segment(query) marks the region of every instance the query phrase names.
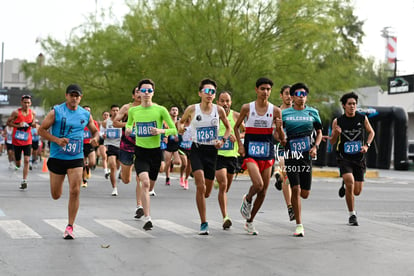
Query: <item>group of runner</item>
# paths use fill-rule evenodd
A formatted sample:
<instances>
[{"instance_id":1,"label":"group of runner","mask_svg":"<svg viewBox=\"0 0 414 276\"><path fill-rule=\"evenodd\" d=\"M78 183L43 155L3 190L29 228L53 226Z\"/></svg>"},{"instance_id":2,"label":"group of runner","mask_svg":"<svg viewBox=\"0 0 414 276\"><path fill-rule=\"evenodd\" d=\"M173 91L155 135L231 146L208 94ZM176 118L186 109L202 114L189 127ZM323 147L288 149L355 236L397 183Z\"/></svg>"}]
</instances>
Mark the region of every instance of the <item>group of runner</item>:
<instances>
[{"instance_id":1,"label":"group of runner","mask_svg":"<svg viewBox=\"0 0 414 276\"><path fill-rule=\"evenodd\" d=\"M295 236L304 237L301 212L301 198L306 199L310 194L312 178L312 158L316 157L322 138L327 139L337 147L339 168L345 184L350 225L358 225L354 204L354 196L360 194L364 182L365 162L364 156L373 140L375 134L366 117L356 112L357 95L351 92L341 98L344 114L333 121L331 136L322 137L322 124L317 110L307 105L307 97L310 91L306 84L299 83L281 88L282 107L278 107L269 102L274 81L267 78L258 78L255 87L256 99L243 105L239 113L231 109L231 92L223 91L218 94L217 104L213 103L217 93L217 83L211 79L202 79L198 86L199 103L188 106L178 119L178 107L171 108L170 112L164 107L153 102L155 83L150 79L142 79L132 91L132 102L120 107L116 105L111 106L110 116L100 124L109 164L104 173L109 174L113 189L112 195L117 195L115 172L121 167L120 177L125 184L131 182L133 166L136 173L136 197L137 205L134 216L138 219L143 217L145 230L151 230L153 226L150 214L150 193L154 193L154 188L162 163L166 160L166 184L170 185L169 172L172 159L181 164L189 162L196 187L196 203L200 218L200 235L209 235L209 227L206 213L206 199L211 193L215 178L219 185L218 200L223 219L223 230L233 226L227 210L227 196L240 156L243 160L242 169L248 170L252 185L243 197L240 212L246 221L244 227L248 234L258 235L253 221L264 201L276 160L280 166L275 172L277 188L283 190L290 220L296 220ZM62 193L63 182L67 174L69 183L68 224L64 233L64 239L74 239L73 226L79 206L80 187L85 181L84 169L91 168L90 159L84 159L84 138L88 138L91 147L99 147L100 132L89 111L79 105L83 94L82 89L75 83L66 88L66 102L55 106L46 116L39 128L39 135L50 142L50 156L47 163L50 175L51 194L54 199L58 199ZM31 138L30 128L35 125L35 114L24 106L30 106L26 99L22 98L22 107L12 114L7 123L13 128L13 141L18 140L15 150L16 166L20 166L21 152L25 154L25 164ZM190 172L183 169L180 173L180 185L188 190L188 176ZM166 146L167 154L163 154L162 144L165 140L174 142ZM173 155L179 149L186 158ZM21 184L27 183L27 172ZM87 128L88 137L84 136Z\"/></svg>"}]
</instances>

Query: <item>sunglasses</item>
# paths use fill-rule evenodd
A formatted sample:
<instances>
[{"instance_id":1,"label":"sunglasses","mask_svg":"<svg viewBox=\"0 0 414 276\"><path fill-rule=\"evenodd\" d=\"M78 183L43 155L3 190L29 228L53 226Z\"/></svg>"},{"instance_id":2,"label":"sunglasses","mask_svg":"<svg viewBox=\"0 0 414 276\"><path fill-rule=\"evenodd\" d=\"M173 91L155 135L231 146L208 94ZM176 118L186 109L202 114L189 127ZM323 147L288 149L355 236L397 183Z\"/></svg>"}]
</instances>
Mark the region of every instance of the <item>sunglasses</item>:
<instances>
[{"instance_id":1,"label":"sunglasses","mask_svg":"<svg viewBox=\"0 0 414 276\"><path fill-rule=\"evenodd\" d=\"M143 93L149 92L147 93L152 93L155 91L151 88L146 88L148 89L142 88L138 90Z\"/></svg>"},{"instance_id":2,"label":"sunglasses","mask_svg":"<svg viewBox=\"0 0 414 276\"><path fill-rule=\"evenodd\" d=\"M294 96L300 97L303 96L303 97L307 96L308 93L305 91L295 91L294 94Z\"/></svg>"},{"instance_id":3,"label":"sunglasses","mask_svg":"<svg viewBox=\"0 0 414 276\"><path fill-rule=\"evenodd\" d=\"M209 88L205 88L201 90L203 91L202 92L206 93L204 94L209 94L213 95L217 92L215 91L217 90Z\"/></svg>"},{"instance_id":4,"label":"sunglasses","mask_svg":"<svg viewBox=\"0 0 414 276\"><path fill-rule=\"evenodd\" d=\"M22 95L21 99L31 99L31 95Z\"/></svg>"}]
</instances>

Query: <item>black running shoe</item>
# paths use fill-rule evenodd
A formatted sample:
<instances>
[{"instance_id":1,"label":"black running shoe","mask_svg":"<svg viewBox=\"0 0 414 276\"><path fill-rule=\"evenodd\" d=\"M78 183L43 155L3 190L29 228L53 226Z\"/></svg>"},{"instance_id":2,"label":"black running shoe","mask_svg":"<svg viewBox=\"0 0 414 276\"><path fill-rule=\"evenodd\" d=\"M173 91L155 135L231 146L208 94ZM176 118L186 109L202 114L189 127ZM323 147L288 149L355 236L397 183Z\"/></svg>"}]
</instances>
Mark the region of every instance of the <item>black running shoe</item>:
<instances>
[{"instance_id":1,"label":"black running shoe","mask_svg":"<svg viewBox=\"0 0 414 276\"><path fill-rule=\"evenodd\" d=\"M152 230L153 226L152 222L150 221L152 220L149 220L144 224L143 229L147 231L150 230Z\"/></svg>"},{"instance_id":2,"label":"black running shoe","mask_svg":"<svg viewBox=\"0 0 414 276\"><path fill-rule=\"evenodd\" d=\"M276 171L275 176L276 181L275 184L276 189L280 191L281 189L282 191L282 188L283 180L281 175L279 171Z\"/></svg>"},{"instance_id":3,"label":"black running shoe","mask_svg":"<svg viewBox=\"0 0 414 276\"><path fill-rule=\"evenodd\" d=\"M289 206L288 209L289 220L291 221L295 220L295 214L292 206Z\"/></svg>"},{"instance_id":4,"label":"black running shoe","mask_svg":"<svg viewBox=\"0 0 414 276\"><path fill-rule=\"evenodd\" d=\"M357 226L360 224L358 224L356 215L351 215L349 218L349 225L352 226Z\"/></svg>"},{"instance_id":5,"label":"black running shoe","mask_svg":"<svg viewBox=\"0 0 414 276\"><path fill-rule=\"evenodd\" d=\"M144 214L143 208L142 206L138 206L136 209L135 216L136 219L140 219Z\"/></svg>"},{"instance_id":6,"label":"black running shoe","mask_svg":"<svg viewBox=\"0 0 414 276\"><path fill-rule=\"evenodd\" d=\"M342 183L342 184L338 192L340 198L343 198L345 195L345 184L343 180Z\"/></svg>"}]
</instances>

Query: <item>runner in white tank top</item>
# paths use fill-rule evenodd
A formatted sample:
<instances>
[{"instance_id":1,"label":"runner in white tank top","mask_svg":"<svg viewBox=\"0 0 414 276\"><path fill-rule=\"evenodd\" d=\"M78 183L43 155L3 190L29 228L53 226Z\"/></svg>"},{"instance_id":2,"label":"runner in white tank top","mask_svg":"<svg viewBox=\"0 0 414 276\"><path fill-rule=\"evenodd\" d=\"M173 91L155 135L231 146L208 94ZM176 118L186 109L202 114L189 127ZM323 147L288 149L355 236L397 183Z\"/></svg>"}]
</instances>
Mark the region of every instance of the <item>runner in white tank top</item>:
<instances>
[{"instance_id":1,"label":"runner in white tank top","mask_svg":"<svg viewBox=\"0 0 414 276\"><path fill-rule=\"evenodd\" d=\"M201 103L188 106L178 124L178 130L179 134L183 134L185 129L184 124L187 119L191 119L191 127L193 134L193 140L190 157L191 164L197 189L196 196L196 200L201 222L199 235L208 235L209 231L206 216L206 204L205 199L210 195L213 185L218 148L221 148L230 135L230 125L226 116L224 109L212 103L215 97L216 89L216 82L210 79L205 79L200 82L198 93L201 99ZM219 120L223 121L226 131L221 140L218 139L218 132Z\"/></svg>"}]
</instances>

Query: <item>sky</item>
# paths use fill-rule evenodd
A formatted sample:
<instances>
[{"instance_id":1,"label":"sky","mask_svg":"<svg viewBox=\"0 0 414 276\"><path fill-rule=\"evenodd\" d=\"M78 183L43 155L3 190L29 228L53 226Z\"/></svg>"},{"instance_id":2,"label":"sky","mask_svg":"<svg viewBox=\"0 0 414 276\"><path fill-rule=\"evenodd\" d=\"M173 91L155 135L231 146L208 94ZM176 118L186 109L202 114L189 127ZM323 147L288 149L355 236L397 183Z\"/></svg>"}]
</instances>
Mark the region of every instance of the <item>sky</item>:
<instances>
[{"instance_id":1,"label":"sky","mask_svg":"<svg viewBox=\"0 0 414 276\"><path fill-rule=\"evenodd\" d=\"M50 36L62 42L66 41L72 29L87 21L88 15L112 6L112 10L115 16L114 20L122 21L123 15L127 13L128 9L123 0L14 0L0 0L0 42L4 43L3 59L25 59L31 62L35 60L37 56L41 51L40 44L35 41L40 38ZM395 0L391 1L383 0L379 1L373 0L353 0L356 15L365 22L363 29L365 33L361 53L364 57L373 57L379 62L383 62L385 58L385 40L381 35L381 31L386 27L390 27L389 32L397 37L397 62L398 75L414 74L414 30L414 0Z\"/></svg>"}]
</instances>

